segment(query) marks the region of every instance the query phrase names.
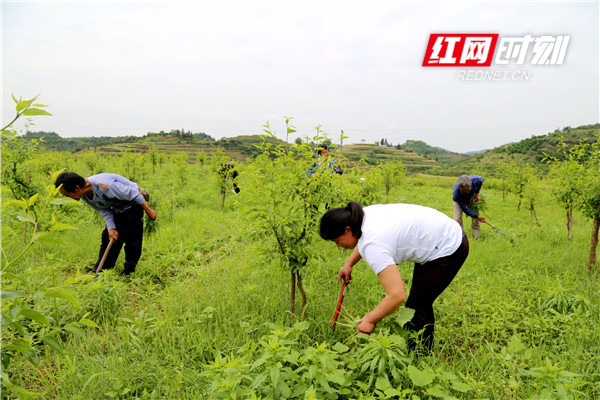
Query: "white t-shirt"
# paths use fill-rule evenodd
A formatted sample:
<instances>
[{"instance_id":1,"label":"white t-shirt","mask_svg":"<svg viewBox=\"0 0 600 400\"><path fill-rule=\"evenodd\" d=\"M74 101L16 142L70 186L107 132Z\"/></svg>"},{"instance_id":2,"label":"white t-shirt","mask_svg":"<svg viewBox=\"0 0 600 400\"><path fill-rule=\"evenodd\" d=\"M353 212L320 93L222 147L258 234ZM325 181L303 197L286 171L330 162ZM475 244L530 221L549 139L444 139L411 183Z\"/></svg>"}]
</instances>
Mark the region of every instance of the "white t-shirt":
<instances>
[{"instance_id":1,"label":"white t-shirt","mask_svg":"<svg viewBox=\"0 0 600 400\"><path fill-rule=\"evenodd\" d=\"M439 211L428 207L410 204L386 204L369 206L364 208L364 219L361 227L362 234L357 244L359 253L372 269L377 274L390 265L411 261L418 263L423 263L453 254L461 244L463 232L461 227L456 221Z\"/></svg>"}]
</instances>

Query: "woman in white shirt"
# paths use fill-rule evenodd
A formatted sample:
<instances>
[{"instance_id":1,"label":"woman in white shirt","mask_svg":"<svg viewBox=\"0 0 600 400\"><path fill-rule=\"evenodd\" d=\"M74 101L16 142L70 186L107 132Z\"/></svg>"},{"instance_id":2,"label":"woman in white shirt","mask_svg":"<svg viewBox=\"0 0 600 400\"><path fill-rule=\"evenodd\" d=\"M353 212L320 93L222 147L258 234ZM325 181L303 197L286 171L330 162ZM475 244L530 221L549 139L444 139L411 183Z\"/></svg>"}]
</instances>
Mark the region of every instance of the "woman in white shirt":
<instances>
[{"instance_id":1,"label":"woman in white shirt","mask_svg":"<svg viewBox=\"0 0 600 400\"><path fill-rule=\"evenodd\" d=\"M339 273L339 281L350 282L353 265L364 259L378 277L387 294L376 308L363 317L357 328L358 332L371 333L378 321L394 312L403 304L406 297L404 283L396 265L412 260L415 264L410 293L406 302L406 307L416 310L412 320L406 324L405 329L418 332L424 330L420 337L423 348L430 351L433 345L434 321L433 302L451 282L468 256L469 246L467 238L461 226L455 221L437 210L423 206L408 204L395 204L375 205L362 208L358 203L350 202L346 207L331 209L324 214L320 222L320 234L323 239L332 240L340 247L355 249ZM410 340L409 347L414 349L417 342Z\"/></svg>"}]
</instances>

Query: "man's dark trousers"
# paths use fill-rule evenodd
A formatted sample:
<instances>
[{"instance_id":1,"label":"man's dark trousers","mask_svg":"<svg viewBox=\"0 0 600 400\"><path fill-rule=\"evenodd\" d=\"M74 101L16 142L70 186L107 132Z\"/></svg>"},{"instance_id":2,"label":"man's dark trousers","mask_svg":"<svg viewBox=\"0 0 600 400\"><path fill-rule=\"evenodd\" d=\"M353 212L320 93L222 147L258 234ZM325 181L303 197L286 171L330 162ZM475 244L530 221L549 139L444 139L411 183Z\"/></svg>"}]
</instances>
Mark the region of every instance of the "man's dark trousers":
<instances>
[{"instance_id":1,"label":"man's dark trousers","mask_svg":"<svg viewBox=\"0 0 600 400\"><path fill-rule=\"evenodd\" d=\"M115 265L120 252L125 243L125 261L123 274L128 275L135 271L136 266L141 256L142 249L143 229L143 209L136 203L131 209L119 214L114 213L114 219L119 238L113 244L103 266L103 269L112 269ZM95 270L97 269L101 259L109 243L107 227L102 232L101 240L102 238L98 261L95 263Z\"/></svg>"}]
</instances>

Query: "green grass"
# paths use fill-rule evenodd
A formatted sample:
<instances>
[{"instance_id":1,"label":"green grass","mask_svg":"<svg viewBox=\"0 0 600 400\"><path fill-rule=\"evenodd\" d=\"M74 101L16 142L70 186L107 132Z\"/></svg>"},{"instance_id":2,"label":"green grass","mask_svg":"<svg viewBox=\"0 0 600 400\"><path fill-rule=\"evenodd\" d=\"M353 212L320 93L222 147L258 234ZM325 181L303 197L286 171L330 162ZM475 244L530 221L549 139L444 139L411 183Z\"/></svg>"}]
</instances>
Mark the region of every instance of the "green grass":
<instances>
[{"instance_id":1,"label":"green grass","mask_svg":"<svg viewBox=\"0 0 600 400\"><path fill-rule=\"evenodd\" d=\"M13 380L44 398L69 399L141 398L182 399L210 398L210 385L227 375L225 368L217 375L207 374L224 357L231 365L257 363L275 323L286 327L300 319L289 314L289 273L279 268L277 254L263 250L270 237L260 241L250 239L249 222L234 202L243 200L244 191L237 197L228 192L225 211L219 211L220 200L215 175L194 165L184 188L170 182L174 179L165 167L152 176L147 172L143 183L149 190L159 215L158 230L145 239L143 256L132 279L125 279L112 270L91 281L72 287L83 307L79 310L65 303L60 310L78 319L87 313L101 328L86 330L85 337L63 336L64 355L48 349L42 352L38 369L22 359L15 361ZM517 198L483 186L488 209L483 215L508 235L504 237L483 224L480 241L470 241L470 256L453 282L436 302L436 346L433 355L409 363L441 380L444 373L452 373L473 389L465 393L453 392L461 398L499 399L559 398L561 387L569 391L569 398L593 399L600 397L600 283L597 272L589 274L586 268L591 222L576 214L572 242L568 242L563 213L548 194L540 194L537 206L538 222L524 209L517 211ZM306 354L321 343L329 349L339 342L354 346L348 354L336 356L346 361L336 367L367 382L369 374L358 375L360 367L351 361L367 346L374 346L381 337L374 335L371 342L355 338L353 329L341 325L332 333L330 323L340 291L336 275L350 253L338 250L333 243L318 240L314 246L323 257L309 262L302 276L307 295L306 330L294 334L294 344L281 345L285 354ZM95 263L102 224L91 209L83 206L62 217L80 228L61 235L71 246L39 245L23 259L13 272L24 277L28 289L56 284ZM413 176L392 192L389 199L433 207L451 215L453 178ZM383 288L363 261L354 269L354 279L343 302L347 313L358 318L372 309L384 295ZM390 316L378 324L377 333L406 335ZM423 398L436 398L406 378L404 388ZM412 275L412 262L398 266L409 289ZM239 366L239 375L256 377L261 369ZM364 391L375 396L374 386Z\"/></svg>"}]
</instances>

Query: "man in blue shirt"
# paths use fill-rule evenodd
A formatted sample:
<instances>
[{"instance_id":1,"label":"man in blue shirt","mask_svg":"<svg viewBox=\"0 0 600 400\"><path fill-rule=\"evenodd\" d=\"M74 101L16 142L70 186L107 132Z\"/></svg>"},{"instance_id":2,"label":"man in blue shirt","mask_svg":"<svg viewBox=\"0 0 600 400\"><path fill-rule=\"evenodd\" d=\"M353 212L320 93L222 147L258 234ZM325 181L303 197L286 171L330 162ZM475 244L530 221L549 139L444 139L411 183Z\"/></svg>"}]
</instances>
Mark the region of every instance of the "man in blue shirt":
<instances>
[{"instance_id":1,"label":"man in blue shirt","mask_svg":"<svg viewBox=\"0 0 600 400\"><path fill-rule=\"evenodd\" d=\"M478 215L467 206L474 201L481 201L480 191L483 183L483 177L476 175L461 175L458 179L454 186L453 193L453 212L454 218L463 228L462 217L463 212L472 218L472 235L475 240L479 239L480 229L479 221L485 223L486 221L484 217Z\"/></svg>"},{"instance_id":2,"label":"man in blue shirt","mask_svg":"<svg viewBox=\"0 0 600 400\"><path fill-rule=\"evenodd\" d=\"M125 262L123 274L128 275L134 271L142 252L143 224L142 216L144 212L152 219L156 219L158 213L149 207L137 184L117 174L103 173L84 178L73 172L63 172L57 178L54 184L63 195L78 201L81 199L103 216L107 227L102 231L100 253L94 269L96 271L110 240L114 240L113 244L103 266L104 269L110 269L114 267L121 249L125 243Z\"/></svg>"},{"instance_id":3,"label":"man in blue shirt","mask_svg":"<svg viewBox=\"0 0 600 400\"><path fill-rule=\"evenodd\" d=\"M330 170L337 174L343 175L343 169L341 165L336 165L339 161L336 159L329 160L329 153L327 145L323 144L318 147L317 152L319 156L320 160L311 165L307 173L307 174L312 176L317 172L319 167L321 163L327 163Z\"/></svg>"}]
</instances>

